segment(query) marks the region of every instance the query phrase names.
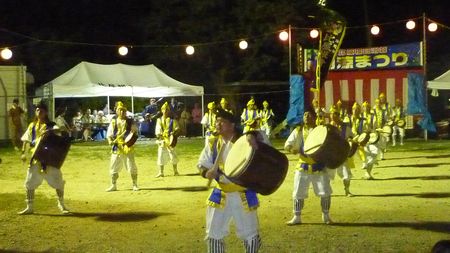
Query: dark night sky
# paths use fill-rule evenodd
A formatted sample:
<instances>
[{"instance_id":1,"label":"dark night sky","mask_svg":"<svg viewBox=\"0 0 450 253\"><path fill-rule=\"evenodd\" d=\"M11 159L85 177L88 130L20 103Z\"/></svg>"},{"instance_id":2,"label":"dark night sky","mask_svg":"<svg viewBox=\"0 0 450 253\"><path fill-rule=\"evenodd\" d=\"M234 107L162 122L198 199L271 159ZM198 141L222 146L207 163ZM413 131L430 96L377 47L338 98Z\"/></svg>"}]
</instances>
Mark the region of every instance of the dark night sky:
<instances>
[{"instance_id":1,"label":"dark night sky","mask_svg":"<svg viewBox=\"0 0 450 253\"><path fill-rule=\"evenodd\" d=\"M249 32L253 35L272 32L285 27L290 23L298 27L306 26L304 22L309 10L307 6L315 2L311 0L295 1L282 0L276 1L258 1L254 0L242 1L225 0L212 4L207 0L184 1L180 0L126 1L101 1L97 0L47 1L1 0L0 28L48 40L76 41L94 43L119 44L180 44L239 38ZM247 78L252 79L280 80L286 76L283 69L286 59L276 59L283 51L282 45L274 46L261 45L262 51L272 51L263 56L260 52L251 52L252 58L245 62L248 56L231 50L231 45L210 45L204 54L200 46L193 59L184 55L184 48L160 49L132 49L129 55L125 58L118 56L115 48L101 47L73 46L43 43L35 43L22 46L14 49L14 58L6 64L25 64L35 76L38 85L50 80L82 60L104 63L155 64L174 77L186 82L214 84L217 77L204 73L234 68L238 71L227 71L225 81L234 81ZM387 22L421 16L424 11L429 17L450 26L449 14L450 0L365 0L367 4L367 16L368 24ZM384 25L380 35L368 41L365 29L349 29L342 47L364 47L370 43L375 46L416 41L421 39L420 28L412 32L405 30L404 24ZM434 76L450 67L448 60L450 56L450 30L442 30L429 36L430 44L429 56L430 64L430 76ZM328 0L328 6L342 14L347 20L349 26L358 26L366 24L363 0ZM27 39L0 32L0 46L30 42ZM252 2L267 2L266 10L252 9ZM232 3L249 8L248 12L242 11L241 19ZM266 63L258 69L251 71L251 66L254 61ZM202 5L208 12L197 12L196 5ZM295 9L288 15L282 15L286 9ZM214 57L209 56L214 51ZM222 52L227 55L218 55Z\"/></svg>"}]
</instances>

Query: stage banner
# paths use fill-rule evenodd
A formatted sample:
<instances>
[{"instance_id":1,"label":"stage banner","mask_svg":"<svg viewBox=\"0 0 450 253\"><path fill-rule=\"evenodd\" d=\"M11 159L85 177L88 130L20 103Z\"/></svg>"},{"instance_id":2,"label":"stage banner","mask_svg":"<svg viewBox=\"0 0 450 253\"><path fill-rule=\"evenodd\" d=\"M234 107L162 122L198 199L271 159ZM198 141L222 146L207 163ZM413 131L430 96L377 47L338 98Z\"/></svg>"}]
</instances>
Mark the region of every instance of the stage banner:
<instances>
[{"instance_id":1,"label":"stage banner","mask_svg":"<svg viewBox=\"0 0 450 253\"><path fill-rule=\"evenodd\" d=\"M304 91L305 79L300 75L292 75L290 78L290 87L289 110L286 117L288 125L293 126L303 122L304 104Z\"/></svg>"},{"instance_id":2,"label":"stage banner","mask_svg":"<svg viewBox=\"0 0 450 253\"><path fill-rule=\"evenodd\" d=\"M423 66L422 51L422 42L415 42L413 43L399 44L386 46L366 48L362 48L340 49L330 66L330 71L341 70L363 70L386 69L390 69L410 67L418 67ZM314 49L304 49L304 66L315 64L318 51Z\"/></svg>"}]
</instances>

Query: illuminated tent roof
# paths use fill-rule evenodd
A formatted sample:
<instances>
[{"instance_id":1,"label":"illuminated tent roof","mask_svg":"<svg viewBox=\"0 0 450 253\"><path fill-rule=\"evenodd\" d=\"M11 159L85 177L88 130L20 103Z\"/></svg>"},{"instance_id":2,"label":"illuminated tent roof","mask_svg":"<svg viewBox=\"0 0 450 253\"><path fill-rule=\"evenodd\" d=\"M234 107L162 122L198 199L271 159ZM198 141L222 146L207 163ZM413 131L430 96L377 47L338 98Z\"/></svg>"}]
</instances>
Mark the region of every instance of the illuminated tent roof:
<instances>
[{"instance_id":1,"label":"illuminated tent roof","mask_svg":"<svg viewBox=\"0 0 450 253\"><path fill-rule=\"evenodd\" d=\"M142 97L202 96L204 93L204 88L200 86L189 85L176 80L167 75L153 64L137 66L136 65L114 64L106 65L87 62L82 62L53 80L45 84L43 88L48 90L52 93L54 98L73 97L100 97L98 96Z\"/></svg>"},{"instance_id":2,"label":"illuminated tent roof","mask_svg":"<svg viewBox=\"0 0 450 253\"><path fill-rule=\"evenodd\" d=\"M450 70L448 70L448 71L431 81L428 81L428 83L427 88L430 89L450 90Z\"/></svg>"}]
</instances>

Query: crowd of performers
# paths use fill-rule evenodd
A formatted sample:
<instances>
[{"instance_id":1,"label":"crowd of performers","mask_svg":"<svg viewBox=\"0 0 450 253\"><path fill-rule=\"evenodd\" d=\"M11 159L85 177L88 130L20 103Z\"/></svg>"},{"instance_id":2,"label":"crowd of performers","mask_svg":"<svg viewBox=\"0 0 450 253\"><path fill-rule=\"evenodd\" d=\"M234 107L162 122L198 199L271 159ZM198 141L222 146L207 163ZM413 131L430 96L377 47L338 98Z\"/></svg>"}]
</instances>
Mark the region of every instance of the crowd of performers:
<instances>
[{"instance_id":1,"label":"crowd of performers","mask_svg":"<svg viewBox=\"0 0 450 253\"><path fill-rule=\"evenodd\" d=\"M404 111L400 100L396 100L395 107L386 102L384 94L380 94L373 107L366 102L353 105L350 112L344 109L339 101L327 112L318 106L317 100L312 102L311 110L306 111L303 116L303 121L293 128L283 147L286 151L300 156L294 175L293 204L293 218L286 223L292 225L301 224L301 214L311 184L316 195L320 197L322 210L322 219L325 224L331 224L330 210L332 189L330 182L336 173L342 179L346 196L353 196L350 190L351 171L355 166L353 153L345 161L338 169L329 170L323 163L315 161L304 153L303 146L307 137L317 125L328 124L337 128L344 138L355 144L354 153L358 155L362 161L362 169L366 170L365 179L373 179L372 172L378 158L383 159L389 142L395 147L397 135L402 146L405 133ZM228 233L230 220L234 219L237 234L243 241L246 252L258 252L261 243L257 213L259 202L256 192L244 186L231 182L221 170L235 141L240 138L245 138L250 146L256 150L261 142L269 145L274 115L267 101L262 102L263 108L258 110L254 99L249 100L240 117L231 110L225 98L218 104L210 102L201 122L204 126L206 131L204 146L198 161L198 168L201 175L216 184L207 200L206 227L206 237L208 252L225 252L224 238ZM34 151L44 134L49 131L62 132L55 123L49 120L47 106L42 103L36 106L34 121L30 123L21 139L23 143L21 160L27 161L27 154L31 154L25 185L26 191L26 208L18 214L33 214L34 192L44 179L55 189L58 197L58 207L62 213L70 213L64 203L64 180L60 169L44 163L34 156ZM131 176L132 190L138 191L138 170L135 162L133 141L137 136L137 129L134 121L126 116L127 109L123 103L117 102L115 107L116 115L109 124L107 132L107 139L111 149L111 153L109 169L112 183L106 191L111 192L116 191L119 173L124 165ZM178 176L176 146L179 129L178 121L171 116L169 103L164 103L160 109L161 113L157 119L155 128L158 150L157 165L159 170L156 177L164 177L164 166L171 162L174 174Z\"/></svg>"}]
</instances>

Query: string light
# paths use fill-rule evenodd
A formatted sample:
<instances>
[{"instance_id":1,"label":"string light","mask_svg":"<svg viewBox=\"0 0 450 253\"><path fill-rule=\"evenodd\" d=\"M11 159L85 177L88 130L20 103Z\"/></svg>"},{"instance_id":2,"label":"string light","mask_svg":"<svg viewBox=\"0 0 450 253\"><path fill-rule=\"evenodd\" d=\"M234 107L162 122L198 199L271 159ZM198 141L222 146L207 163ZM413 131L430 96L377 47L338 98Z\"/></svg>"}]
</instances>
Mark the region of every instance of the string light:
<instances>
[{"instance_id":1,"label":"string light","mask_svg":"<svg viewBox=\"0 0 450 253\"><path fill-rule=\"evenodd\" d=\"M413 30L414 29L416 25L415 21L411 20L409 20L406 24L406 28L410 30Z\"/></svg>"},{"instance_id":2,"label":"string light","mask_svg":"<svg viewBox=\"0 0 450 253\"><path fill-rule=\"evenodd\" d=\"M284 31L283 31L279 33L279 39L283 41L287 41L289 39L289 35L288 32Z\"/></svg>"},{"instance_id":3,"label":"string light","mask_svg":"<svg viewBox=\"0 0 450 253\"><path fill-rule=\"evenodd\" d=\"M248 42L244 40L241 40L239 43L239 48L243 50L247 49L248 47Z\"/></svg>"},{"instance_id":4,"label":"string light","mask_svg":"<svg viewBox=\"0 0 450 253\"><path fill-rule=\"evenodd\" d=\"M112 47L117 49L117 44L103 44L86 42L72 41L48 40L38 38L1 28L0 27L0 32L2 32L17 36L27 40L26 42L20 44L12 45L10 48L20 47L31 44L42 43L67 45L78 46ZM136 47L139 48L166 48L170 47L177 48L186 48L192 55L195 51L192 46L205 46L229 43L237 43L241 44L242 39L236 39L230 38L232 39L194 43L196 44L191 44L191 48L187 49L185 44L138 44L128 45L128 47L123 46L119 48L119 54L123 56L127 54L130 48ZM416 17L408 19L390 21L371 26L367 25L355 26L348 26L347 29L365 29L370 28L372 34L377 36L380 32L380 26L384 26L402 23L405 24L407 29L412 30L416 28L416 20L422 17ZM247 38L252 39L256 39L268 37L278 34L279 39L283 41L289 40L289 34L286 29L280 32L270 32L250 37ZM444 24L436 22L428 18L427 17L428 25L428 29L430 32L434 32L441 28L450 30L450 27ZM315 34L317 34L316 29L310 30L313 28L303 27L293 27L293 29L298 30L309 31L310 38L314 38ZM5 51L6 57L10 53L12 58L12 52ZM242 48L240 44L238 48ZM123 54L120 52L126 52L127 52ZM248 49L248 41L247 44Z\"/></svg>"},{"instance_id":5,"label":"string light","mask_svg":"<svg viewBox=\"0 0 450 253\"><path fill-rule=\"evenodd\" d=\"M1 50L0 54L2 59L7 60L11 59L13 55L13 53L9 48L5 48Z\"/></svg>"},{"instance_id":6,"label":"string light","mask_svg":"<svg viewBox=\"0 0 450 253\"><path fill-rule=\"evenodd\" d=\"M195 51L194 47L192 45L188 45L185 50L187 55L193 55Z\"/></svg>"},{"instance_id":7,"label":"string light","mask_svg":"<svg viewBox=\"0 0 450 253\"><path fill-rule=\"evenodd\" d=\"M380 28L378 26L374 25L370 28L372 29L370 30L372 35L378 35L380 31Z\"/></svg>"},{"instance_id":8,"label":"string light","mask_svg":"<svg viewBox=\"0 0 450 253\"><path fill-rule=\"evenodd\" d=\"M311 30L309 34L310 34L310 37L314 39L318 37L319 35L319 31L316 29L312 29L314 30Z\"/></svg>"},{"instance_id":9,"label":"string light","mask_svg":"<svg viewBox=\"0 0 450 253\"><path fill-rule=\"evenodd\" d=\"M428 25L428 29L430 32L434 32L437 31L438 27L439 26L435 23L433 22L429 24Z\"/></svg>"},{"instance_id":10,"label":"string light","mask_svg":"<svg viewBox=\"0 0 450 253\"><path fill-rule=\"evenodd\" d=\"M128 48L125 46L120 46L118 49L118 51L119 55L124 56L128 54Z\"/></svg>"}]
</instances>

